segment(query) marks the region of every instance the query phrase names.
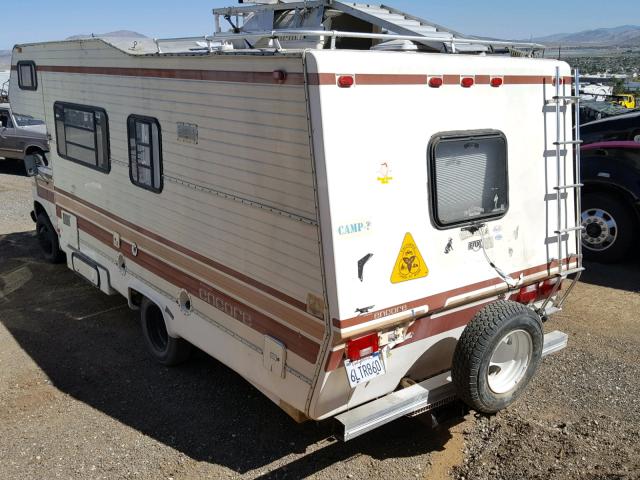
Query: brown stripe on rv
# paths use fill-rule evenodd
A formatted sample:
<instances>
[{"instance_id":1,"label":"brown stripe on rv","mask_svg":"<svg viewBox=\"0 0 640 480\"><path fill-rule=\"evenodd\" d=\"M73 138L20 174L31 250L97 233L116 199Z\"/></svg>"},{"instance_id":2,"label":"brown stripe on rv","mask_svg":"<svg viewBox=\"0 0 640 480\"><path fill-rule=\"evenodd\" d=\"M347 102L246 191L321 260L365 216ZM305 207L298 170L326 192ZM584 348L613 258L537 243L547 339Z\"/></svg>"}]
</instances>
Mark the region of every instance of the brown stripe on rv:
<instances>
[{"instance_id":1,"label":"brown stripe on rv","mask_svg":"<svg viewBox=\"0 0 640 480\"><path fill-rule=\"evenodd\" d=\"M244 283L224 275L208 266L197 262L193 259L182 255L174 250L162 244L150 242L147 237L139 232L124 228L118 223L108 218L98 216L95 211L91 208L69 199L65 196L59 194L56 199L60 205L77 215L83 216L93 223L110 232L116 232L131 242L136 242L139 247L187 272L201 278L205 281L222 289L250 304L274 315L286 323L318 340L324 338L325 324L321 320L301 312L275 300L262 292L254 290Z\"/></svg>"},{"instance_id":2,"label":"brown stripe on rv","mask_svg":"<svg viewBox=\"0 0 640 480\"><path fill-rule=\"evenodd\" d=\"M406 74L402 75L394 74L356 74L355 79L356 85L426 85L427 81L427 75L414 75Z\"/></svg>"},{"instance_id":3,"label":"brown stripe on rv","mask_svg":"<svg viewBox=\"0 0 640 480\"><path fill-rule=\"evenodd\" d=\"M52 203L55 203L55 195L53 190L46 188L39 183L40 182L36 182L36 187L37 195L45 200L46 200Z\"/></svg>"},{"instance_id":4,"label":"brown stripe on rv","mask_svg":"<svg viewBox=\"0 0 640 480\"><path fill-rule=\"evenodd\" d=\"M272 336L280 340L293 352L312 364L316 362L319 351L319 345L311 340L281 324L264 314L241 302L213 287L179 270L139 248L136 256L131 253L131 243L122 240L118 250L129 259L150 272L179 288L183 288L192 295L208 303L222 312L261 334ZM77 216L77 224L79 229L113 249L112 234L82 217Z\"/></svg>"},{"instance_id":5,"label":"brown stripe on rv","mask_svg":"<svg viewBox=\"0 0 640 480\"><path fill-rule=\"evenodd\" d=\"M445 308L447 299L504 283L500 278L496 277L441 293L393 306L366 314L342 320L334 318L332 322L335 327L343 329L352 327L385 317L384 312L389 311L408 311L428 304L431 313L434 313ZM524 270L512 273L511 276L516 278L522 275L526 276L551 270L559 265L555 260L546 264L529 268ZM485 297L495 296L496 292L488 292ZM481 300L483 296L477 296L471 300ZM565 259L563 263L569 263L570 259Z\"/></svg>"},{"instance_id":6,"label":"brown stripe on rv","mask_svg":"<svg viewBox=\"0 0 640 480\"><path fill-rule=\"evenodd\" d=\"M175 250L210 267L222 272L254 287L300 310L306 312L306 304L250 277L234 270L229 267L188 249L146 229L130 222L104 209L61 189L56 186L55 191L111 219L116 222L120 223L135 231Z\"/></svg>"},{"instance_id":7,"label":"brown stripe on rv","mask_svg":"<svg viewBox=\"0 0 640 480\"><path fill-rule=\"evenodd\" d=\"M238 71L180 69L136 68L106 67L67 66L38 65L38 71L62 73L140 77L161 78L239 83L274 84L304 85L304 75L300 73L287 73L285 81L283 82L274 77L273 71L265 72Z\"/></svg>"},{"instance_id":8,"label":"brown stripe on rv","mask_svg":"<svg viewBox=\"0 0 640 480\"><path fill-rule=\"evenodd\" d=\"M356 74L356 85L426 85L429 76L442 76L444 85L460 85L461 74L448 74L442 75L437 72L432 72L428 74ZM535 85L550 84L554 81L552 76L527 75L504 75L496 74L492 75L484 74L472 75L476 80L476 84L489 85L491 76L501 76L504 80L504 84L519 85ZM309 85L336 85L336 73L320 73L318 74L309 74L308 80ZM563 77L564 83L572 83L571 77Z\"/></svg>"},{"instance_id":9,"label":"brown stripe on rv","mask_svg":"<svg viewBox=\"0 0 640 480\"><path fill-rule=\"evenodd\" d=\"M69 66L38 65L38 70L47 72L97 75L129 76L134 77L162 78L239 83L272 84L279 84L284 83L273 77L273 72L229 71L215 70L139 68ZM365 85L426 85L428 74L388 74L360 73L356 75L356 84ZM517 75L504 75L504 83L513 85L552 84L553 76ZM308 85L336 85L337 73L309 73L308 78ZM304 85L304 73L288 73L284 84L293 85ZM444 74L443 79L445 85L456 85L460 83L461 74ZM477 84L488 84L490 76L486 75L475 75ZM573 81L571 77L563 77L563 82L569 84ZM440 75L436 71L428 75ZM11 70L16 70L15 64Z\"/></svg>"}]
</instances>

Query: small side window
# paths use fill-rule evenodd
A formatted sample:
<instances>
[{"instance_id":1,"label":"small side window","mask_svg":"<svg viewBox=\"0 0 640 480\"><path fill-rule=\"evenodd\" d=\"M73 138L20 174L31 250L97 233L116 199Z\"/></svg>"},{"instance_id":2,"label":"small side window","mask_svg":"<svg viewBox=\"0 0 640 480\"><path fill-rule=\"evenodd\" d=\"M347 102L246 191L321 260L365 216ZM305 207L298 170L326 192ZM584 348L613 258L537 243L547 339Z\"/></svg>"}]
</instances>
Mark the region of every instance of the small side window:
<instances>
[{"instance_id":1,"label":"small side window","mask_svg":"<svg viewBox=\"0 0 640 480\"><path fill-rule=\"evenodd\" d=\"M482 220L502 217L507 213L508 203L507 141L503 133L494 131L455 132L436 135L432 140L429 151L429 161L431 178L430 182L433 220L437 227L444 228L469 224Z\"/></svg>"},{"instance_id":2,"label":"small side window","mask_svg":"<svg viewBox=\"0 0 640 480\"><path fill-rule=\"evenodd\" d=\"M109 137L108 118L105 109L83 105L69 104L61 102L55 102L54 107L57 146L58 154L63 158L106 173L110 172Z\"/></svg>"},{"instance_id":3,"label":"small side window","mask_svg":"<svg viewBox=\"0 0 640 480\"><path fill-rule=\"evenodd\" d=\"M32 61L19 61L17 64L18 82L19 88L23 90L37 90L38 83L37 82L37 72L35 63Z\"/></svg>"},{"instance_id":4,"label":"small side window","mask_svg":"<svg viewBox=\"0 0 640 480\"><path fill-rule=\"evenodd\" d=\"M162 159L162 144L160 124L157 119L132 114L128 119L127 124L129 147L129 165L130 179L133 184L145 189L158 193L162 192L163 184Z\"/></svg>"}]
</instances>

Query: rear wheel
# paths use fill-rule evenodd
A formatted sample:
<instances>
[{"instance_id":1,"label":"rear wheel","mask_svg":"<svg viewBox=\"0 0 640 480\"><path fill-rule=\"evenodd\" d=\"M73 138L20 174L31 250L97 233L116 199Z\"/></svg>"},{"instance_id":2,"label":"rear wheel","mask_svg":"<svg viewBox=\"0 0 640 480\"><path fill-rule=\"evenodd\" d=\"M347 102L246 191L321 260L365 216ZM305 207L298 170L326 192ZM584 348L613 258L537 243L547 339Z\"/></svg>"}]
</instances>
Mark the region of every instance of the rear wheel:
<instances>
[{"instance_id":1,"label":"rear wheel","mask_svg":"<svg viewBox=\"0 0 640 480\"><path fill-rule=\"evenodd\" d=\"M58 236L46 213L42 212L36 216L36 230L37 238L46 260L51 263L59 263L63 261L66 255L60 250Z\"/></svg>"},{"instance_id":2,"label":"rear wheel","mask_svg":"<svg viewBox=\"0 0 640 480\"><path fill-rule=\"evenodd\" d=\"M540 362L544 338L540 318L529 308L516 302L506 301L497 301L483 308L473 319L465 329L456 347L453 360L452 377L458 396L473 409L485 413L494 413L508 406L515 401L524 390L535 373Z\"/></svg>"},{"instance_id":3,"label":"rear wheel","mask_svg":"<svg viewBox=\"0 0 640 480\"><path fill-rule=\"evenodd\" d=\"M156 361L164 365L169 366L176 365L185 361L189 358L193 347L183 339L171 337L168 333L164 317L159 307L148 298L144 298L140 307L140 318L143 335L148 349L151 354Z\"/></svg>"},{"instance_id":4,"label":"rear wheel","mask_svg":"<svg viewBox=\"0 0 640 480\"><path fill-rule=\"evenodd\" d=\"M635 233L634 216L631 209L615 196L597 193L583 195L581 221L584 229L582 233L582 241L585 257L599 262L610 263L622 260L629 252L633 244Z\"/></svg>"}]
</instances>

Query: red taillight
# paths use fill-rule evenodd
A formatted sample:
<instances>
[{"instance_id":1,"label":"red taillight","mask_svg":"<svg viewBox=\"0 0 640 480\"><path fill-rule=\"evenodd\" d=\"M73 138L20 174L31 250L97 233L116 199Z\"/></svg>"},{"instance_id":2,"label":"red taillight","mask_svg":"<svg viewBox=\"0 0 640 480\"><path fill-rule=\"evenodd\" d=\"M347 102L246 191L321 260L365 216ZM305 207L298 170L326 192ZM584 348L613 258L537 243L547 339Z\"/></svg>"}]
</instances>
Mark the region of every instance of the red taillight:
<instances>
[{"instance_id":1,"label":"red taillight","mask_svg":"<svg viewBox=\"0 0 640 480\"><path fill-rule=\"evenodd\" d=\"M348 341L346 345L346 353L349 360L353 361L358 360L379 351L379 338L377 333L372 334L354 339Z\"/></svg>"},{"instance_id":2,"label":"red taillight","mask_svg":"<svg viewBox=\"0 0 640 480\"><path fill-rule=\"evenodd\" d=\"M546 298L550 296L555 286L560 280L559 278L553 278L542 282L539 285L539 294L542 298ZM560 284L557 289L560 290L561 286Z\"/></svg>"},{"instance_id":3,"label":"red taillight","mask_svg":"<svg viewBox=\"0 0 640 480\"><path fill-rule=\"evenodd\" d=\"M429 77L428 85L433 88L438 88L442 86L443 84L443 78L441 77L431 77L430 79Z\"/></svg>"},{"instance_id":4,"label":"red taillight","mask_svg":"<svg viewBox=\"0 0 640 480\"><path fill-rule=\"evenodd\" d=\"M475 82L474 78L472 77L463 77L460 82L462 87L467 88L469 88L473 86Z\"/></svg>"},{"instance_id":5,"label":"red taillight","mask_svg":"<svg viewBox=\"0 0 640 480\"><path fill-rule=\"evenodd\" d=\"M490 81L490 85L495 88L499 87L503 85L504 81L502 77L492 77Z\"/></svg>"},{"instance_id":6,"label":"red taillight","mask_svg":"<svg viewBox=\"0 0 640 480\"><path fill-rule=\"evenodd\" d=\"M354 77L350 75L342 75L338 77L338 79L337 83L340 88L349 88L354 85L355 81Z\"/></svg>"},{"instance_id":7,"label":"red taillight","mask_svg":"<svg viewBox=\"0 0 640 480\"><path fill-rule=\"evenodd\" d=\"M524 287L522 287L515 296L514 300L520 303L529 304L535 301L538 297L538 284L534 284Z\"/></svg>"}]
</instances>

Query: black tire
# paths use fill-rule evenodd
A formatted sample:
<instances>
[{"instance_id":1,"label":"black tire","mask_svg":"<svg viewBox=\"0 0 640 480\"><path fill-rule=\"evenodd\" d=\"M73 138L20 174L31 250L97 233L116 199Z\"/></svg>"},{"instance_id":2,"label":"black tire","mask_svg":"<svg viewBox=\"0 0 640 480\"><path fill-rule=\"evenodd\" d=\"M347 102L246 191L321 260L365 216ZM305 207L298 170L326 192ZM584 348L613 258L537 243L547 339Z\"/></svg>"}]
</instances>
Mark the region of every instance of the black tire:
<instances>
[{"instance_id":1,"label":"black tire","mask_svg":"<svg viewBox=\"0 0 640 480\"><path fill-rule=\"evenodd\" d=\"M46 213L42 212L36 216L36 230L37 238L46 260L51 263L60 263L64 261L66 255L60 249L58 236Z\"/></svg>"},{"instance_id":2,"label":"black tire","mask_svg":"<svg viewBox=\"0 0 640 480\"><path fill-rule=\"evenodd\" d=\"M480 412L491 414L503 409L515 401L525 389L538 368L541 358L544 338L541 321L536 313L524 305L510 301L496 301L479 311L465 329L455 348L452 369L452 379L459 397L470 407ZM489 383L490 361L497 346L509 332L522 331L526 332L531 340L528 361L522 375L513 386L506 391L497 393L492 390Z\"/></svg>"},{"instance_id":3,"label":"black tire","mask_svg":"<svg viewBox=\"0 0 640 480\"><path fill-rule=\"evenodd\" d=\"M173 338L168 334L163 314L159 307L149 299L145 297L142 301L140 308L140 318L143 335L148 350L156 361L163 365L168 366L177 365L186 361L190 356L192 352L192 346L186 340L179 338Z\"/></svg>"},{"instance_id":4,"label":"black tire","mask_svg":"<svg viewBox=\"0 0 640 480\"><path fill-rule=\"evenodd\" d=\"M630 253L636 234L637 222L633 210L616 196L599 193L589 193L582 196L582 216L585 229L583 236L583 252L586 258L595 261L605 263L614 263L622 260ZM615 227L605 231L595 219L601 219L605 221L612 219ZM605 235L605 239L610 237L607 232L612 232L616 235L613 241L599 240L600 235Z\"/></svg>"}]
</instances>

